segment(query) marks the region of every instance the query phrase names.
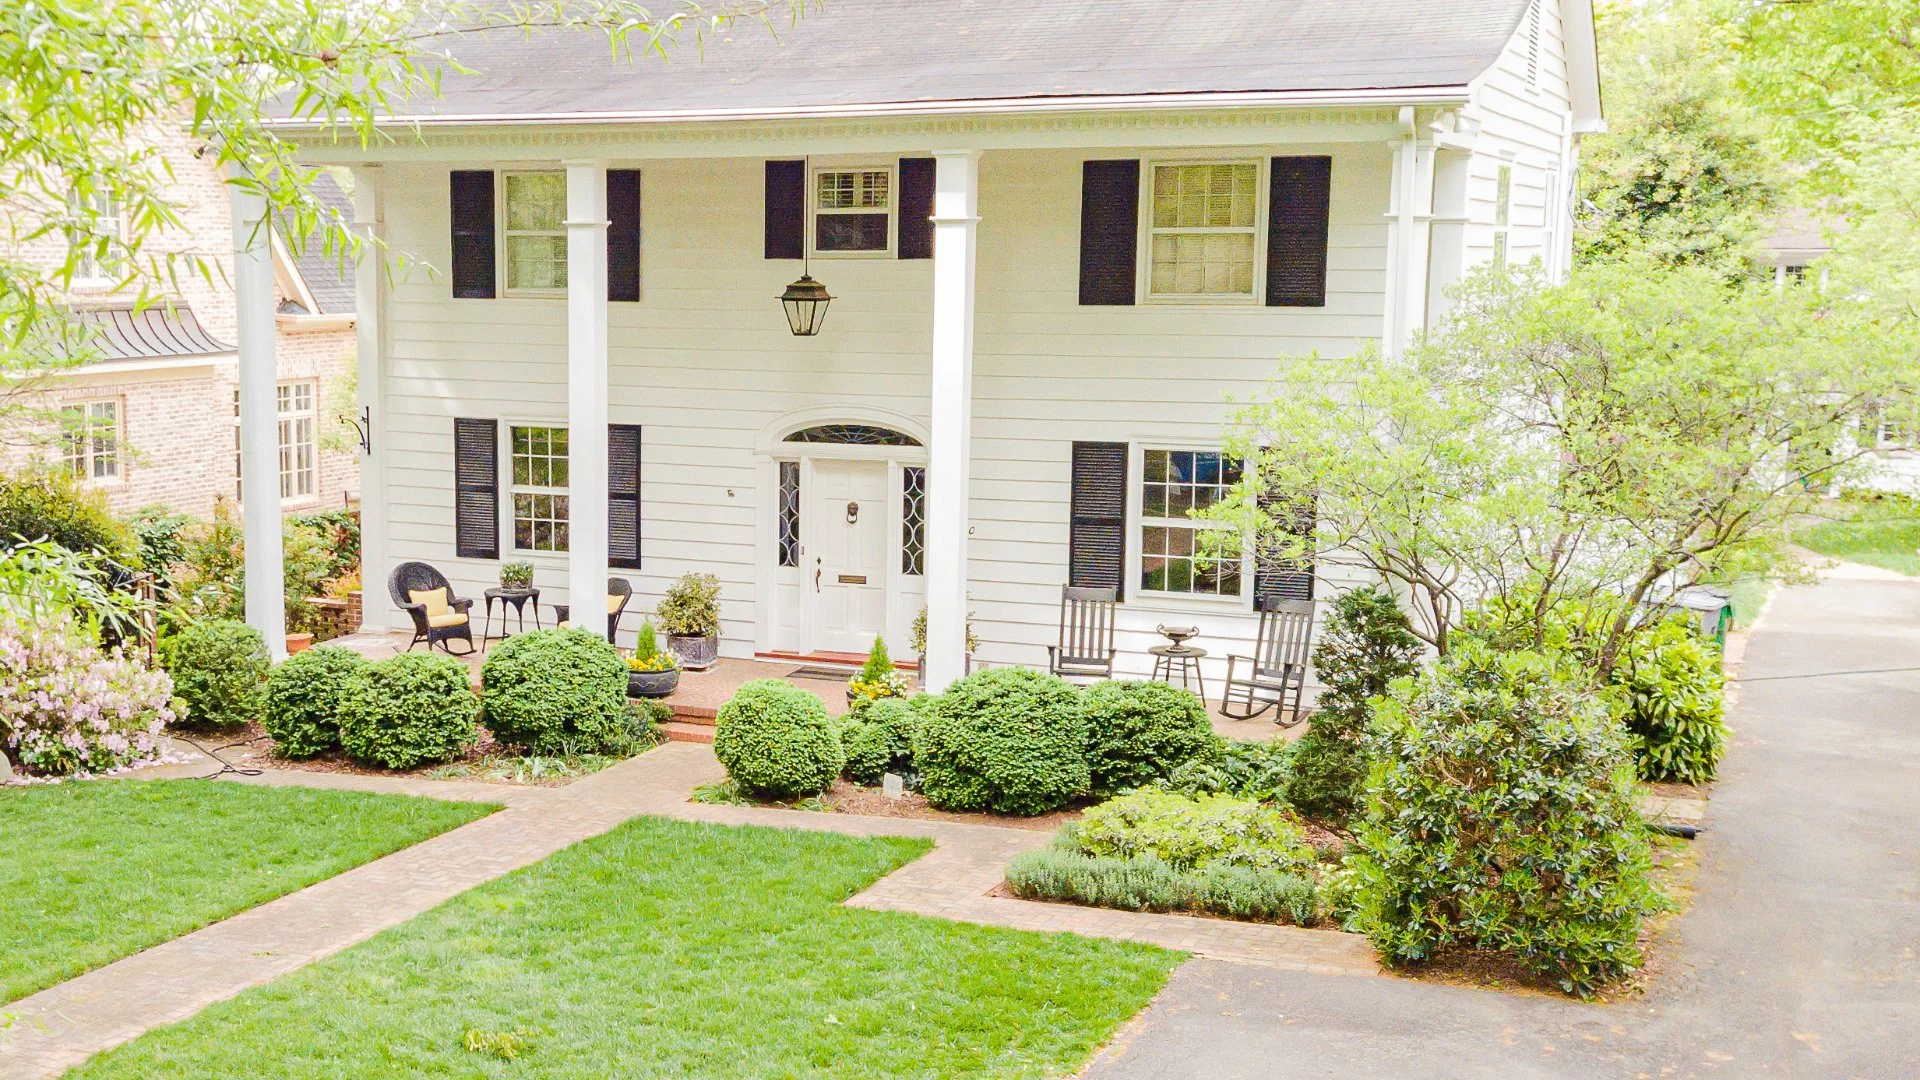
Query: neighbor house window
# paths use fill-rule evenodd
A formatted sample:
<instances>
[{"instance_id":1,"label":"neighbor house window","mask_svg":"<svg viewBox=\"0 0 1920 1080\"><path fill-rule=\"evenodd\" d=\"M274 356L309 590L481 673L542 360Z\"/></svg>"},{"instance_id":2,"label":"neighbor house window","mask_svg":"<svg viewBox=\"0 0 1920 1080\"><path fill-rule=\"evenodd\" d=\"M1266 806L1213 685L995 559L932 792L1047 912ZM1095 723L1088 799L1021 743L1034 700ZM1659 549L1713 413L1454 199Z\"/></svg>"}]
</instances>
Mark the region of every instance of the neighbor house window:
<instances>
[{"instance_id":1,"label":"neighbor house window","mask_svg":"<svg viewBox=\"0 0 1920 1080\"><path fill-rule=\"evenodd\" d=\"M545 293L565 290L567 283L567 240L565 226L567 187L565 173L557 171L508 172L503 175L504 226L502 230L507 291Z\"/></svg>"},{"instance_id":2,"label":"neighbor house window","mask_svg":"<svg viewBox=\"0 0 1920 1080\"><path fill-rule=\"evenodd\" d=\"M311 499L317 494L317 386L313 381L281 383L276 388L277 445L281 500L288 501ZM242 456L239 391L233 392L235 499L242 499Z\"/></svg>"},{"instance_id":3,"label":"neighbor house window","mask_svg":"<svg viewBox=\"0 0 1920 1080\"><path fill-rule=\"evenodd\" d=\"M1216 451L1146 449L1143 458L1141 505L1141 589L1148 592L1233 597L1242 595L1242 568L1239 556L1210 557L1204 549L1201 533L1217 526L1188 517L1191 511L1204 510L1226 497L1241 481L1241 462Z\"/></svg>"},{"instance_id":4,"label":"neighbor house window","mask_svg":"<svg viewBox=\"0 0 1920 1080\"><path fill-rule=\"evenodd\" d=\"M1508 267L1513 176L1513 166L1504 164L1498 167L1494 221L1492 265L1498 270Z\"/></svg>"},{"instance_id":5,"label":"neighbor house window","mask_svg":"<svg viewBox=\"0 0 1920 1080\"><path fill-rule=\"evenodd\" d=\"M1884 450L1902 450L1911 448L1913 444L1912 435L1900 421L1889 419L1882 419L1877 422L1877 448Z\"/></svg>"},{"instance_id":6,"label":"neighbor house window","mask_svg":"<svg viewBox=\"0 0 1920 1080\"><path fill-rule=\"evenodd\" d=\"M63 407L60 414L63 465L76 477L85 480L114 480L120 477L120 409L117 401L110 400L74 404Z\"/></svg>"},{"instance_id":7,"label":"neighbor house window","mask_svg":"<svg viewBox=\"0 0 1920 1080\"><path fill-rule=\"evenodd\" d=\"M1253 299L1255 295L1259 163L1245 162L1160 164L1152 168L1152 202L1149 224L1149 296L1166 299Z\"/></svg>"},{"instance_id":8,"label":"neighbor house window","mask_svg":"<svg viewBox=\"0 0 1920 1080\"><path fill-rule=\"evenodd\" d=\"M813 246L816 253L886 253L891 249L892 170L884 167L871 169L825 170L815 172Z\"/></svg>"},{"instance_id":9,"label":"neighbor house window","mask_svg":"<svg viewBox=\"0 0 1920 1080\"><path fill-rule=\"evenodd\" d=\"M568 458L568 430L563 427L533 426L511 426L510 430L511 450L511 491L514 548L525 551L564 552L569 551Z\"/></svg>"},{"instance_id":10,"label":"neighbor house window","mask_svg":"<svg viewBox=\"0 0 1920 1080\"><path fill-rule=\"evenodd\" d=\"M111 249L125 239L119 207L109 193L97 193L82 200L77 194L73 200L77 209L89 209L94 217L90 234L75 233L68 238L74 268L72 277L76 285L97 287L109 283L113 276ZM103 238L107 240L110 251L106 261L101 258L100 244Z\"/></svg>"}]
</instances>

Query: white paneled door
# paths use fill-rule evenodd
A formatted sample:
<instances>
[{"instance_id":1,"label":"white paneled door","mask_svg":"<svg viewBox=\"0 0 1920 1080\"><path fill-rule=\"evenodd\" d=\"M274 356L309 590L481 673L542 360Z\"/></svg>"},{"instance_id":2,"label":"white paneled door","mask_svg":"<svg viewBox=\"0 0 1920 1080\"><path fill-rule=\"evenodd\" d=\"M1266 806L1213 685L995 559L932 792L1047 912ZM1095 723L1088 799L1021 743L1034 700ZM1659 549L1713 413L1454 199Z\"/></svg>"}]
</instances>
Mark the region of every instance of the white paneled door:
<instances>
[{"instance_id":1,"label":"white paneled door","mask_svg":"<svg viewBox=\"0 0 1920 1080\"><path fill-rule=\"evenodd\" d=\"M818 651L866 653L887 625L888 469L885 461L815 460L812 464L812 485L806 504L809 519L803 587L812 589L812 647Z\"/></svg>"}]
</instances>

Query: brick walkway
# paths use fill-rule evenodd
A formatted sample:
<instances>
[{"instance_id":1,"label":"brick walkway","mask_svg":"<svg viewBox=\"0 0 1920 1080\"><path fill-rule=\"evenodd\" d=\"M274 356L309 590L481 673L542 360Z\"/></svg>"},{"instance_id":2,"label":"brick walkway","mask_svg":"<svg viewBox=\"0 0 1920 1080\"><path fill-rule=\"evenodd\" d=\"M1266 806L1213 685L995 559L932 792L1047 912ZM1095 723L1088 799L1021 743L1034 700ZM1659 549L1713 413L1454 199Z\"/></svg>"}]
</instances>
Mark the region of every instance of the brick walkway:
<instances>
[{"instance_id":1,"label":"brick walkway","mask_svg":"<svg viewBox=\"0 0 1920 1080\"><path fill-rule=\"evenodd\" d=\"M1313 972L1375 974L1379 970L1364 940L1350 934L1182 916L1119 912L988 896L1012 856L1045 843L1046 834L996 826L688 803L689 790L724 775L708 746L671 742L647 754L560 788L531 788L345 774L274 771L236 781L266 785L299 785L503 803L498 813L3 1007L16 1020L0 1041L0 1080L51 1077L99 1052L351 946L468 890L641 814L734 825L752 824L864 835L922 836L935 840L935 849L847 901L854 906L1046 932L1069 932L1151 943L1216 959Z\"/></svg>"}]
</instances>

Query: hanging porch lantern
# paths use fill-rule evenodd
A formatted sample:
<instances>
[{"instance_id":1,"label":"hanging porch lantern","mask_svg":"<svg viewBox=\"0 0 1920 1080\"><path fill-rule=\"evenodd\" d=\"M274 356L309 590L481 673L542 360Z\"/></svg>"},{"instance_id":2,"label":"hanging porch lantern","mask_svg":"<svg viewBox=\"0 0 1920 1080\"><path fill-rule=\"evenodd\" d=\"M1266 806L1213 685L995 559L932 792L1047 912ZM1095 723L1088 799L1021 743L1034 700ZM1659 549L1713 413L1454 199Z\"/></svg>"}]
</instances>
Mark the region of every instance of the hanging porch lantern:
<instances>
[{"instance_id":1,"label":"hanging porch lantern","mask_svg":"<svg viewBox=\"0 0 1920 1080\"><path fill-rule=\"evenodd\" d=\"M811 278L810 274L804 273L802 277L788 286L780 297L793 336L813 336L819 333L829 304L833 298L824 285Z\"/></svg>"}]
</instances>

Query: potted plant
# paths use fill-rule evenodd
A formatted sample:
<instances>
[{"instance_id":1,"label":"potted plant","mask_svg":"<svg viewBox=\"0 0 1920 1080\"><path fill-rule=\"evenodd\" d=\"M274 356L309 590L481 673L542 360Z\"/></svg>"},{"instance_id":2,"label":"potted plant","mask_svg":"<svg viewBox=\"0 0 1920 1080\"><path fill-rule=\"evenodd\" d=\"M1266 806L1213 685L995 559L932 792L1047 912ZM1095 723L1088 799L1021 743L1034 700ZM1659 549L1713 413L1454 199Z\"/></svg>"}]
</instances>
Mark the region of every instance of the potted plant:
<instances>
[{"instance_id":1,"label":"potted plant","mask_svg":"<svg viewBox=\"0 0 1920 1080\"><path fill-rule=\"evenodd\" d=\"M847 698L850 703L865 700L876 700L880 698L909 696L910 686L908 679L894 668L883 637L876 636L867 660L859 673L850 682L847 689Z\"/></svg>"},{"instance_id":2,"label":"potted plant","mask_svg":"<svg viewBox=\"0 0 1920 1080\"><path fill-rule=\"evenodd\" d=\"M715 575L690 572L681 576L669 587L653 615L668 638L668 646L684 669L699 671L712 667L717 660L719 617L718 597L720 586Z\"/></svg>"},{"instance_id":3,"label":"potted plant","mask_svg":"<svg viewBox=\"0 0 1920 1080\"><path fill-rule=\"evenodd\" d=\"M651 620L646 620L639 630L634 654L626 660L628 668L628 697L633 698L660 698L672 694L677 688L680 677L679 663L671 652L663 651L658 647L655 628Z\"/></svg>"},{"instance_id":4,"label":"potted plant","mask_svg":"<svg viewBox=\"0 0 1920 1080\"><path fill-rule=\"evenodd\" d=\"M288 655L294 655L304 651L313 645L316 636L311 632L299 632L285 634L285 647Z\"/></svg>"},{"instance_id":5,"label":"potted plant","mask_svg":"<svg viewBox=\"0 0 1920 1080\"><path fill-rule=\"evenodd\" d=\"M508 562L501 565L499 573L500 589L510 592L526 592L531 590L533 582L534 568L531 562Z\"/></svg>"},{"instance_id":6,"label":"potted plant","mask_svg":"<svg viewBox=\"0 0 1920 1080\"><path fill-rule=\"evenodd\" d=\"M911 628L911 644L916 655L924 660L926 648L927 620L927 610L923 607L916 616ZM966 640L966 654L969 658L979 647L980 641L974 631L972 624L973 613L968 611L965 630Z\"/></svg>"}]
</instances>

